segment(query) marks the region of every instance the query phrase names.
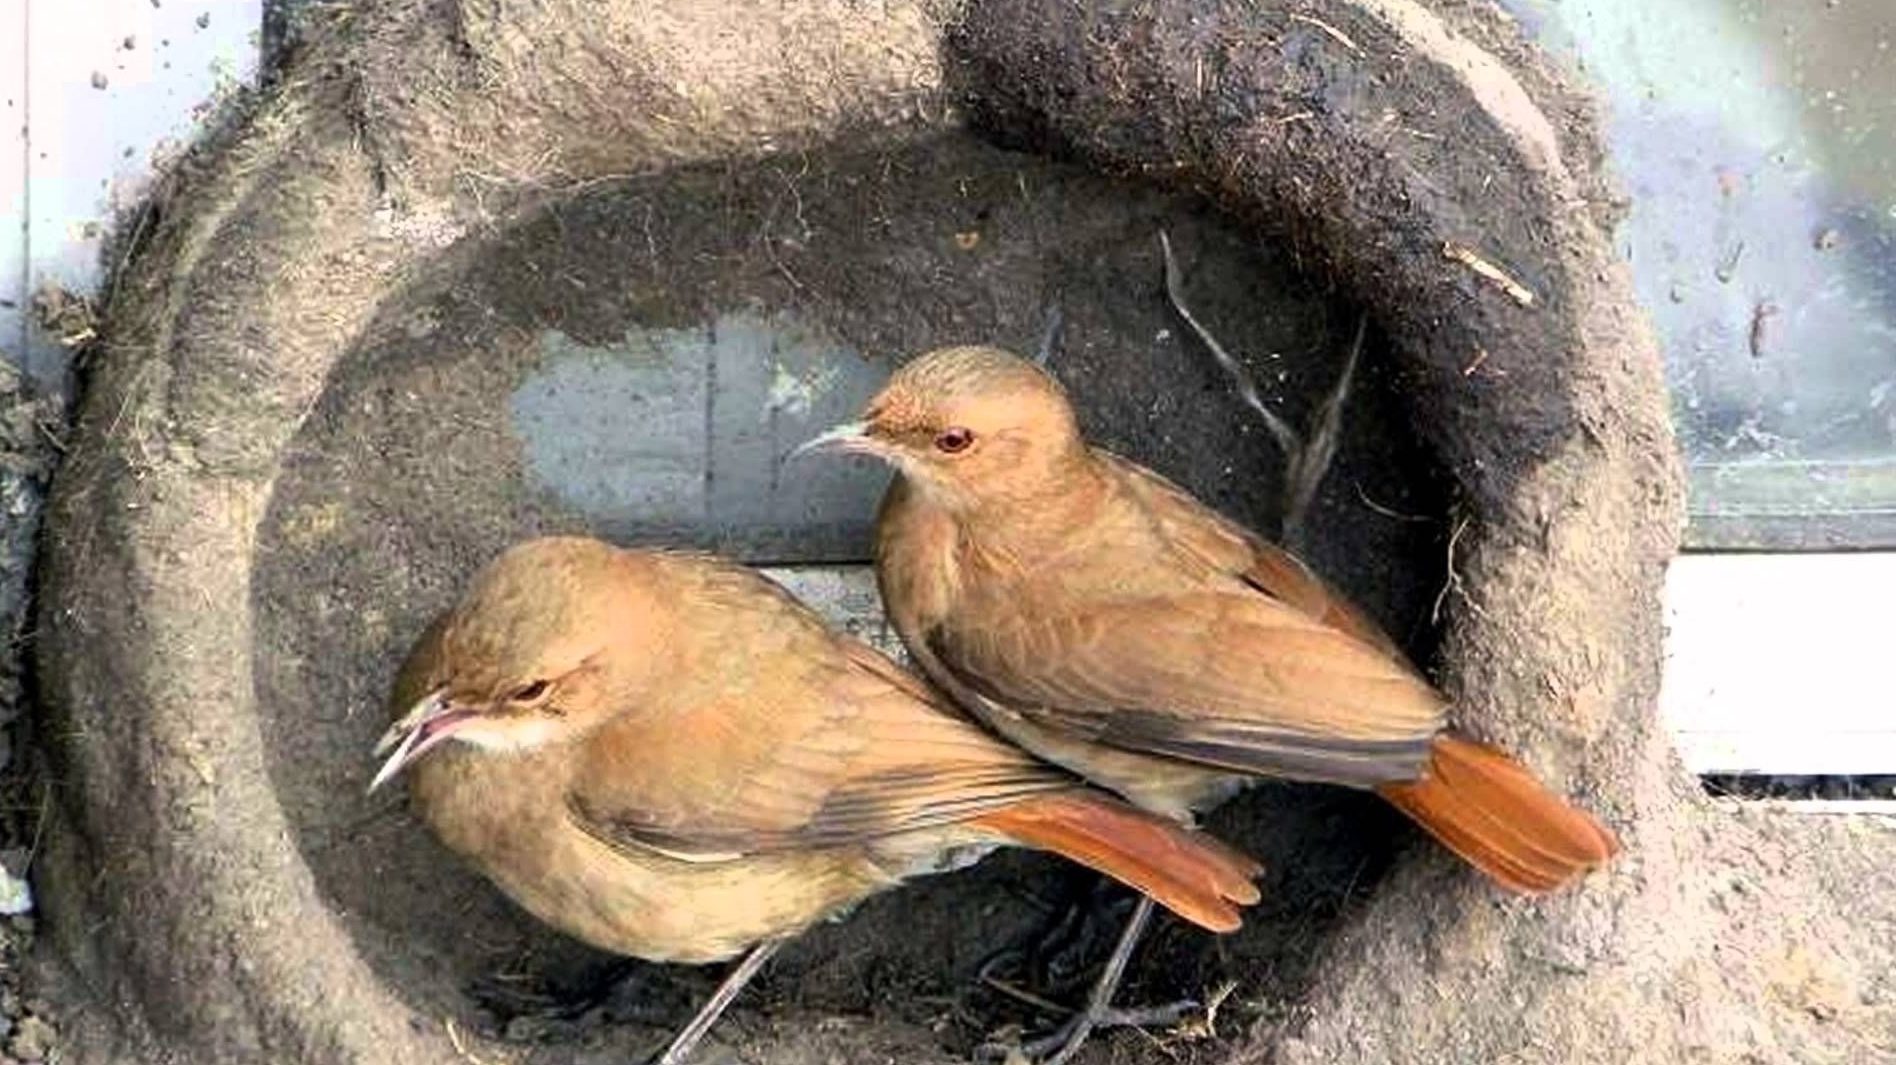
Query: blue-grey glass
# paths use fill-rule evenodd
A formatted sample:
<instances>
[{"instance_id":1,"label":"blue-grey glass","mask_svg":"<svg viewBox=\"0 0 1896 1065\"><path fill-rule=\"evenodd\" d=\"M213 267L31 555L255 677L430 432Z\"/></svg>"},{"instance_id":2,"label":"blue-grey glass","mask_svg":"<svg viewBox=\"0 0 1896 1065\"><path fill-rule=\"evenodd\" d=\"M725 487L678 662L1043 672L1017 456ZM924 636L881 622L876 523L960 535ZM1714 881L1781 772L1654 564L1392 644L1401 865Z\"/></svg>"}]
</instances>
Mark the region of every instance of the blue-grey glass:
<instances>
[{"instance_id":1,"label":"blue-grey glass","mask_svg":"<svg viewBox=\"0 0 1896 1065\"><path fill-rule=\"evenodd\" d=\"M1503 0L1543 45L1574 62L1607 101L1609 152L1632 205L1619 239L1664 342L1674 406L1691 478L1689 543L1704 547L1896 546L1896 4L1843 0L1775 4L1753 0Z\"/></svg>"}]
</instances>

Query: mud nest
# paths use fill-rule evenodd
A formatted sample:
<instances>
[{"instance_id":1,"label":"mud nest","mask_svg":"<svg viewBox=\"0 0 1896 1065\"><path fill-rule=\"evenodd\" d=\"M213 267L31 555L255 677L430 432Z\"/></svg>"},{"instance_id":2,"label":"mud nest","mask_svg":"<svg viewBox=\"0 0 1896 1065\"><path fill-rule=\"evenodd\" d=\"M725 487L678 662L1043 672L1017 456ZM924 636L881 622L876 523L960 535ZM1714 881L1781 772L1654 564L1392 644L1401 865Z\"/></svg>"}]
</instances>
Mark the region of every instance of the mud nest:
<instances>
[{"instance_id":1,"label":"mud nest","mask_svg":"<svg viewBox=\"0 0 1896 1065\"><path fill-rule=\"evenodd\" d=\"M803 426L846 411L901 356L955 340L1034 346L1053 307L1067 322L1054 359L1094 433L1266 525L1277 459L1162 301L1156 231L1173 232L1201 310L1286 399L1327 384L1359 306L1375 337L1353 435L1313 524L1316 562L1431 658L1464 729L1505 744L1616 825L1629 856L1580 890L1540 904L1503 899L1353 795L1314 789L1267 790L1220 814L1218 827L1266 859L1268 902L1227 945L1173 930L1142 965L1145 991L1199 994L1236 982L1218 1037L1101 1040L1091 1060L1620 1060L1804 1039L1796 996L1760 1027L1687 1016L1641 1032L1623 1018L1728 995L1736 977L1702 959L1735 910L1703 879L1712 830L1655 724L1660 580L1680 524L1679 488L1654 344L1607 241L1615 216L1586 105L1487 8L1393 0L1135 5L1088 12L1066 3L736 5L494 1L384 4L318 26L242 123L188 164L163 194L122 277L51 512L37 664L59 797L40 870L53 978L98 1003L67 1048L81 1060L305 1061L620 1060L654 1045L710 977L651 968L588 1026L495 1013L493 985L580 983L608 961L534 926L449 858L395 805L358 799L388 677L410 640L493 550L531 532L585 529L625 539L689 540L775 562L858 558L873 482L858 470L716 494L703 464L756 470ZM969 995L977 960L1036 919L1035 893L1062 873L1025 855L917 886L805 937L720 1035L754 1061L954 1061L1008 1006ZM682 358L714 368L695 427L654 407L638 445L582 399L594 388L648 398ZM1870 978L1826 954L1815 968L1851 991L1831 1020L1879 1009ZM722 431L715 404L744 393L772 414L761 440ZM649 492L583 474L625 466Z\"/></svg>"}]
</instances>

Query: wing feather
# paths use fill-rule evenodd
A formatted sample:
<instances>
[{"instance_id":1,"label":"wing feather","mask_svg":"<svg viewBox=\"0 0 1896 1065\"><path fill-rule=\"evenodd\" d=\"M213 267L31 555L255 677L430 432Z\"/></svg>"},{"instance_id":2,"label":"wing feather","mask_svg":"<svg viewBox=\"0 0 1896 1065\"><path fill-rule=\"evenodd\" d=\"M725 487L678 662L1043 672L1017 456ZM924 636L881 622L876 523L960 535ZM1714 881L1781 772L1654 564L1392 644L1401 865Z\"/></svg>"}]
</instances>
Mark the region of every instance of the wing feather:
<instances>
[{"instance_id":1,"label":"wing feather","mask_svg":"<svg viewBox=\"0 0 1896 1065\"><path fill-rule=\"evenodd\" d=\"M828 630L811 612L760 577L733 569L695 596L714 599L725 632L692 668L693 678L722 677L691 704L655 717L628 711L589 737L567 794L570 813L585 830L609 843L704 859L873 841L898 834L959 824L1024 798L1076 787L1075 779L998 740L948 708L924 683L866 645Z\"/></svg>"}]
</instances>

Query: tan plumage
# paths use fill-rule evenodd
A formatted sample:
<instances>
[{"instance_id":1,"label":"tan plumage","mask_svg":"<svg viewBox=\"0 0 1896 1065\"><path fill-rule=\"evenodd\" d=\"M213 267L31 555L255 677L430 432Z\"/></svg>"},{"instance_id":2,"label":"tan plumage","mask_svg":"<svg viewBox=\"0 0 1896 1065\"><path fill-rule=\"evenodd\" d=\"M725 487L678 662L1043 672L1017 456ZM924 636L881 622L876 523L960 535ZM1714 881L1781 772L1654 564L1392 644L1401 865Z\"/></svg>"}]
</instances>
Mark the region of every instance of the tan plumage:
<instances>
[{"instance_id":1,"label":"tan plumage","mask_svg":"<svg viewBox=\"0 0 1896 1065\"><path fill-rule=\"evenodd\" d=\"M1050 377L1023 360L991 348L958 348L931 353L903 368L871 406L849 447L888 458L901 473L885 499L878 523L878 575L890 617L919 664L961 704L1022 746L1154 810L1184 819L1261 775L1374 787L1452 849L1508 889L1549 891L1608 859L1617 844L1597 821L1553 795L1506 755L1445 732L1447 703L1376 626L1292 556L1214 512L1157 474L1084 443L1064 394Z\"/></svg>"},{"instance_id":2,"label":"tan plumage","mask_svg":"<svg viewBox=\"0 0 1896 1065\"><path fill-rule=\"evenodd\" d=\"M942 706L927 687L865 645L834 632L774 584L741 567L704 557L623 550L590 539L552 538L522 544L499 557L418 644L395 687L398 713L419 705L391 730L391 770L412 760L415 807L440 837L537 917L599 947L654 960L713 961L785 936L902 880L1002 844L1047 848L1126 881L1196 923L1222 932L1238 925L1237 907L1256 900L1255 863L1210 840L1109 797L999 741Z\"/></svg>"}]
</instances>

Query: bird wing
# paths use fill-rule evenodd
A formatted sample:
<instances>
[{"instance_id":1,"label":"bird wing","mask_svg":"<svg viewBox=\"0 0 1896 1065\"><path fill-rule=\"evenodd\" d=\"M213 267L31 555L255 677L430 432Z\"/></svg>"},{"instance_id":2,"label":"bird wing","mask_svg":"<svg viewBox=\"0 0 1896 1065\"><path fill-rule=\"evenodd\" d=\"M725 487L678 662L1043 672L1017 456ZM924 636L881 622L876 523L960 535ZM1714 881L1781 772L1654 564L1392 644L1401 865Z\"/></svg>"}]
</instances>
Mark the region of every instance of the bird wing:
<instances>
[{"instance_id":1,"label":"bird wing","mask_svg":"<svg viewBox=\"0 0 1896 1065\"><path fill-rule=\"evenodd\" d=\"M1173 548L1199 564L1240 579L1255 589L1314 619L1341 630L1405 662L1407 658L1375 623L1315 574L1299 558L1213 510L1168 479L1144 467L1109 452L1094 449L1102 464L1146 513Z\"/></svg>"},{"instance_id":2,"label":"bird wing","mask_svg":"<svg viewBox=\"0 0 1896 1065\"><path fill-rule=\"evenodd\" d=\"M960 682L1044 724L1108 745L1238 771L1365 786L1415 778L1427 758L1430 740L1443 725L1444 701L1423 679L1379 650L1266 596L1216 591L1194 591L1163 597L1110 601L1064 612L1012 611L1006 618L936 630L931 639L938 659L953 669Z\"/></svg>"},{"instance_id":3,"label":"bird wing","mask_svg":"<svg viewBox=\"0 0 1896 1065\"><path fill-rule=\"evenodd\" d=\"M696 666L734 677L694 704L660 714L626 714L606 724L587 740L569 787L569 809L586 831L617 846L634 846L697 860L865 842L913 831L959 824L1027 797L1075 788L1075 779L1000 741L945 707L924 684L863 643L831 632L772 584L766 597L753 586L733 609L746 615L713 658Z\"/></svg>"}]
</instances>

